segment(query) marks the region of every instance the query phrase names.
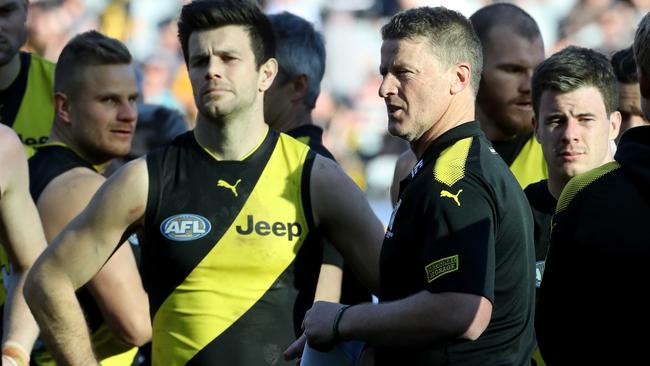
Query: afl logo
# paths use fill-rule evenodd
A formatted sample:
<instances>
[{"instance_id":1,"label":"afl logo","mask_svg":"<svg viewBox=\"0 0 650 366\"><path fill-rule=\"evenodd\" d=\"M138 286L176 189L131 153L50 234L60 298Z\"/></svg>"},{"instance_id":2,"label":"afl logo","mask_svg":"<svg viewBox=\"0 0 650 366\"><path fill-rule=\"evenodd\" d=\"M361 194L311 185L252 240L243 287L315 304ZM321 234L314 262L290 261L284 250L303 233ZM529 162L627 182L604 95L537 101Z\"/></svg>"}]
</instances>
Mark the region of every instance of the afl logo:
<instances>
[{"instance_id":1,"label":"afl logo","mask_svg":"<svg viewBox=\"0 0 650 366\"><path fill-rule=\"evenodd\" d=\"M179 214L167 218L161 223L160 230L163 236L170 240L179 241L189 241L198 239L208 234L211 229L211 224L207 219L199 215L191 214Z\"/></svg>"}]
</instances>

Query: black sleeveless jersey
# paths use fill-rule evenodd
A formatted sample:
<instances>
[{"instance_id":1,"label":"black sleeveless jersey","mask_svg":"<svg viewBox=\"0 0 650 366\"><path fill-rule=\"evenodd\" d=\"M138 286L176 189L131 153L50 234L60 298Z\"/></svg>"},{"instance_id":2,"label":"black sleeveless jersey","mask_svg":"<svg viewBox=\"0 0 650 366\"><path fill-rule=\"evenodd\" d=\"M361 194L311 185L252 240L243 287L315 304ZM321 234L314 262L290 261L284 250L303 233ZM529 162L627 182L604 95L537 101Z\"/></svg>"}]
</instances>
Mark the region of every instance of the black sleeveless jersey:
<instances>
[{"instance_id":1,"label":"black sleeveless jersey","mask_svg":"<svg viewBox=\"0 0 650 366\"><path fill-rule=\"evenodd\" d=\"M171 145L155 151L146 157L149 179L149 190L141 243L142 247L143 279L150 298L153 329L153 365L266 365L293 364L283 362L282 353L295 338L293 327L293 308L298 292L294 279L298 276L294 263L312 226L311 209L309 198L309 179L314 156L309 147L286 135L270 131L255 151L240 161L220 161L200 145L191 131L176 138Z\"/></svg>"}]
</instances>

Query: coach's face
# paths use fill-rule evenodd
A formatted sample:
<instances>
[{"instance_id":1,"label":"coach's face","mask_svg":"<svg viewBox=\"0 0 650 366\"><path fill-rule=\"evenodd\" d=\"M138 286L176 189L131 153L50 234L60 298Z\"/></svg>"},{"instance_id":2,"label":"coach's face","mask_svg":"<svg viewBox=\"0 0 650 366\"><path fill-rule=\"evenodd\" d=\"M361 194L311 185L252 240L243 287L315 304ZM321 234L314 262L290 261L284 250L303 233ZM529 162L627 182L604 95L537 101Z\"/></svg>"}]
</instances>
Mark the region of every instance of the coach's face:
<instances>
[{"instance_id":1,"label":"coach's face","mask_svg":"<svg viewBox=\"0 0 650 366\"><path fill-rule=\"evenodd\" d=\"M388 116L388 130L392 135L400 137L410 142L416 141L428 130L443 117L451 101L450 88L453 81L453 74L450 68L443 68L434 53L431 46L423 36L409 39L385 39L381 48L381 56L380 73L383 79L379 89L379 96L385 100Z\"/></svg>"}]
</instances>

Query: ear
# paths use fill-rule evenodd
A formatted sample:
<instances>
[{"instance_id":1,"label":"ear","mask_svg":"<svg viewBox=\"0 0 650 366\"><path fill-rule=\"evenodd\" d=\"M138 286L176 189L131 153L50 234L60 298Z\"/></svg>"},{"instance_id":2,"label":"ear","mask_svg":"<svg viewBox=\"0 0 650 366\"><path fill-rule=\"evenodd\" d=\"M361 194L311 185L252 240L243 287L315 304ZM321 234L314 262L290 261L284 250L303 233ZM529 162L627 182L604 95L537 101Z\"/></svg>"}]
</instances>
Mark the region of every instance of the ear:
<instances>
[{"instance_id":1,"label":"ear","mask_svg":"<svg viewBox=\"0 0 650 366\"><path fill-rule=\"evenodd\" d=\"M290 101L295 102L303 100L307 94L309 87L309 80L306 74L300 74L290 80L290 86L291 88Z\"/></svg>"},{"instance_id":2,"label":"ear","mask_svg":"<svg viewBox=\"0 0 650 366\"><path fill-rule=\"evenodd\" d=\"M67 124L70 124L71 119L70 104L69 99L67 95L61 92L57 92L54 96L55 110L58 117L62 121Z\"/></svg>"},{"instance_id":3,"label":"ear","mask_svg":"<svg viewBox=\"0 0 650 366\"><path fill-rule=\"evenodd\" d=\"M613 111L610 115L609 120L610 124L609 133L609 140L614 140L618 137L620 129L620 127L622 119L621 113L618 111Z\"/></svg>"},{"instance_id":4,"label":"ear","mask_svg":"<svg viewBox=\"0 0 650 366\"><path fill-rule=\"evenodd\" d=\"M259 78L258 83L258 91L263 92L269 89L271 86L275 77L277 76L278 70L278 64L276 58L269 58L265 63L260 66Z\"/></svg>"},{"instance_id":5,"label":"ear","mask_svg":"<svg viewBox=\"0 0 650 366\"><path fill-rule=\"evenodd\" d=\"M455 65L452 69L453 69L452 81L450 90L450 94L454 95L459 93L466 88L470 86L471 80L471 66L467 63L460 63Z\"/></svg>"},{"instance_id":6,"label":"ear","mask_svg":"<svg viewBox=\"0 0 650 366\"><path fill-rule=\"evenodd\" d=\"M541 143L539 134L538 130L539 124L535 116L532 117L533 130L535 138L537 141L537 142Z\"/></svg>"}]
</instances>

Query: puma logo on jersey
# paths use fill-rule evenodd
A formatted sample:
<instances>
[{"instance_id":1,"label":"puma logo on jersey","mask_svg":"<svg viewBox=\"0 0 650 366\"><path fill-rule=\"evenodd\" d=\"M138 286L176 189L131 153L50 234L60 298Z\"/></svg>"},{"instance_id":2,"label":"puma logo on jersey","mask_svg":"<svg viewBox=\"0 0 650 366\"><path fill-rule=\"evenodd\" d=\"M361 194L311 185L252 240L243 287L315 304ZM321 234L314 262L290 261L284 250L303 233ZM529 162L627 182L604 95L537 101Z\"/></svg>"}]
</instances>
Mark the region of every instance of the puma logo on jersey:
<instances>
[{"instance_id":1,"label":"puma logo on jersey","mask_svg":"<svg viewBox=\"0 0 650 366\"><path fill-rule=\"evenodd\" d=\"M218 188L219 187L223 187L232 191L233 195L238 198L238 194L236 189L238 184L241 182L241 179L238 179L234 185L232 185L226 181L221 179L219 179L217 183Z\"/></svg>"},{"instance_id":2,"label":"puma logo on jersey","mask_svg":"<svg viewBox=\"0 0 650 366\"><path fill-rule=\"evenodd\" d=\"M453 199L458 206L460 207L461 205L458 198L459 194L464 190L462 189L461 189L455 194L453 194L446 190L442 190L440 193L440 197L445 197Z\"/></svg>"}]
</instances>

